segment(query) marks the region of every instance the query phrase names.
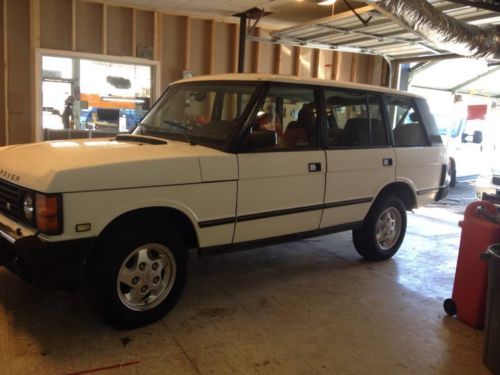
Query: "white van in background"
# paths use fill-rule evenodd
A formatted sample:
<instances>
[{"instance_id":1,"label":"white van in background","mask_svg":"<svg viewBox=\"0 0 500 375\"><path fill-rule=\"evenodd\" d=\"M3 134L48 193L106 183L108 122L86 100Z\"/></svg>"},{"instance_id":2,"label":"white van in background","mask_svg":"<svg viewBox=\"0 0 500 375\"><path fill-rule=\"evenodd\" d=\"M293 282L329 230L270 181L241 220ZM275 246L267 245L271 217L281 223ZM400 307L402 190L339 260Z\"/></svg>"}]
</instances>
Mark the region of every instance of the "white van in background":
<instances>
[{"instance_id":1,"label":"white van in background","mask_svg":"<svg viewBox=\"0 0 500 375\"><path fill-rule=\"evenodd\" d=\"M500 147L500 141L499 137L500 133L500 124L496 125L488 119L483 120L479 119L455 121L450 117L442 115L435 115L435 119L447 150L449 158L449 164L450 186L455 186L457 177L476 176L480 174L482 166L496 149Z\"/></svg>"}]
</instances>

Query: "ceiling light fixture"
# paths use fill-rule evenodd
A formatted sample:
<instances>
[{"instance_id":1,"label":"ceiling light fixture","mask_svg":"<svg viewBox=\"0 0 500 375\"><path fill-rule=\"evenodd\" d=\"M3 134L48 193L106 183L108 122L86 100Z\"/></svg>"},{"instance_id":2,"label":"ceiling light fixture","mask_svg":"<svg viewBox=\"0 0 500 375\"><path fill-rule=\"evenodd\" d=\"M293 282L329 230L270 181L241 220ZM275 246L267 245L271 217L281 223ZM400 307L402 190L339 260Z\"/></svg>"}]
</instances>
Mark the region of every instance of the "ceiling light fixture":
<instances>
[{"instance_id":1,"label":"ceiling light fixture","mask_svg":"<svg viewBox=\"0 0 500 375\"><path fill-rule=\"evenodd\" d=\"M318 0L317 3L319 5L323 6L327 6L334 5L336 2L336 0Z\"/></svg>"}]
</instances>

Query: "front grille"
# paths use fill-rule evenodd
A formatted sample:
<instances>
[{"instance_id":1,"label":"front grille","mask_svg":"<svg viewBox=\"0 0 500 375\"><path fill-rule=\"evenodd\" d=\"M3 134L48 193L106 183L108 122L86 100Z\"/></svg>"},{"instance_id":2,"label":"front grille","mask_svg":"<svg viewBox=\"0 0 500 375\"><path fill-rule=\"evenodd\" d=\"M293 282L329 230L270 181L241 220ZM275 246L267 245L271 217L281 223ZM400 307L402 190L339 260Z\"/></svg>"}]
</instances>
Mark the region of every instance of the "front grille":
<instances>
[{"instance_id":1,"label":"front grille","mask_svg":"<svg viewBox=\"0 0 500 375\"><path fill-rule=\"evenodd\" d=\"M500 177L498 176L494 176L492 179L492 183L495 185L500 185Z\"/></svg>"},{"instance_id":2,"label":"front grille","mask_svg":"<svg viewBox=\"0 0 500 375\"><path fill-rule=\"evenodd\" d=\"M3 180L0 180L0 212L13 219L24 220L23 207L24 191L16 185L9 183Z\"/></svg>"}]
</instances>

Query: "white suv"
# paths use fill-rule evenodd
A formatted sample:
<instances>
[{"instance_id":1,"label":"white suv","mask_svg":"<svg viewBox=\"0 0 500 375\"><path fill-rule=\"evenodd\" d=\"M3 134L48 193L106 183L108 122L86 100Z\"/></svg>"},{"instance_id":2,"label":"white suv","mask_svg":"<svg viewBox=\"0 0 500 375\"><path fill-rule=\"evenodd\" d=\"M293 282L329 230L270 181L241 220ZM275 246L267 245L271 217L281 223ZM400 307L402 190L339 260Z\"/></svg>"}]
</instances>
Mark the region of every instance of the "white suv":
<instances>
[{"instance_id":1,"label":"white suv","mask_svg":"<svg viewBox=\"0 0 500 375\"><path fill-rule=\"evenodd\" d=\"M4 265L26 279L61 289L84 286L92 307L102 319L115 326L130 327L152 322L164 316L177 302L185 285L188 248L206 253L298 239L352 229L354 247L366 260L383 260L392 257L400 247L406 228L406 211L442 198L446 193L447 156L440 137L424 98L373 86L267 75L233 75L194 78L173 83L132 133L105 140L83 139L3 147L0 152L0 253Z\"/></svg>"}]
</instances>

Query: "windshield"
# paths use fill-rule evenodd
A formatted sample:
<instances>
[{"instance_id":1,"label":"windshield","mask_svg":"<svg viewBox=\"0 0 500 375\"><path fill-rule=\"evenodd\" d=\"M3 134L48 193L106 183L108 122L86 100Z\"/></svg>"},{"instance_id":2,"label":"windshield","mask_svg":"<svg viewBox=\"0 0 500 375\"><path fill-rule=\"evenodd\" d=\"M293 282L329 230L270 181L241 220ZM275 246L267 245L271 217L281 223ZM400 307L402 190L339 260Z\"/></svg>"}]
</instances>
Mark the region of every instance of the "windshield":
<instances>
[{"instance_id":1,"label":"windshield","mask_svg":"<svg viewBox=\"0 0 500 375\"><path fill-rule=\"evenodd\" d=\"M146 116L133 133L139 135L146 135L201 144L218 149L222 149L234 131L252 96L258 84L211 83L197 83L176 85L169 88L166 94L156 106Z\"/></svg>"}]
</instances>

